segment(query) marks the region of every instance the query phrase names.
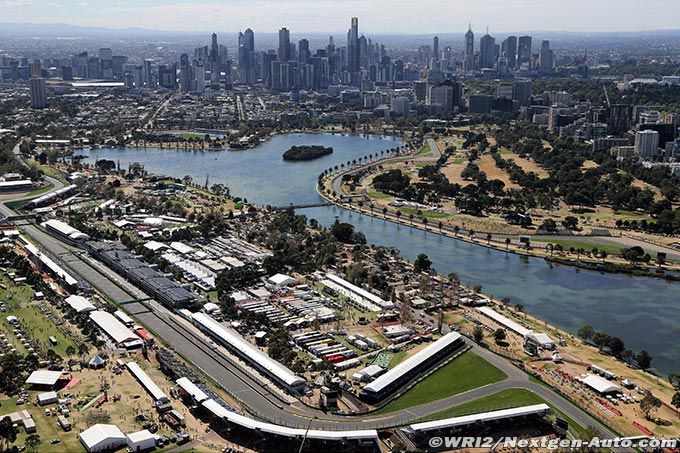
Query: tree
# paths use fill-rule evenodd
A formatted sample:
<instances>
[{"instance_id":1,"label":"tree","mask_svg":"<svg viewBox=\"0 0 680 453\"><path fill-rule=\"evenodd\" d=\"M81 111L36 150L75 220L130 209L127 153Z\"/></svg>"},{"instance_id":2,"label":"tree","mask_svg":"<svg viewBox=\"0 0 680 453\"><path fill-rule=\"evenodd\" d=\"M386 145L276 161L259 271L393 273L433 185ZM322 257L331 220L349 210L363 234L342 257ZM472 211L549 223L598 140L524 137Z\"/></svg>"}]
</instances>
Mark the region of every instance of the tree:
<instances>
[{"instance_id":1,"label":"tree","mask_svg":"<svg viewBox=\"0 0 680 453\"><path fill-rule=\"evenodd\" d=\"M680 390L680 372L673 372L668 375L668 380L671 385L672 385L674 389L679 390Z\"/></svg>"},{"instance_id":2,"label":"tree","mask_svg":"<svg viewBox=\"0 0 680 453\"><path fill-rule=\"evenodd\" d=\"M591 326L587 324L583 324L578 330L578 332L576 332L576 336L583 340L583 341L587 341L591 339L595 333L595 331L592 326Z\"/></svg>"},{"instance_id":3,"label":"tree","mask_svg":"<svg viewBox=\"0 0 680 453\"><path fill-rule=\"evenodd\" d=\"M680 391L676 391L673 396L671 402L671 403L676 409L680 409Z\"/></svg>"},{"instance_id":4,"label":"tree","mask_svg":"<svg viewBox=\"0 0 680 453\"><path fill-rule=\"evenodd\" d=\"M414 263L414 271L417 273L430 271L432 263L427 255L420 253Z\"/></svg>"},{"instance_id":5,"label":"tree","mask_svg":"<svg viewBox=\"0 0 680 453\"><path fill-rule=\"evenodd\" d=\"M644 371L648 370L650 368L651 364L652 358L647 351L643 350L636 356L636 363L638 367L639 368Z\"/></svg>"},{"instance_id":6,"label":"tree","mask_svg":"<svg viewBox=\"0 0 680 453\"><path fill-rule=\"evenodd\" d=\"M543 230L549 232L555 232L557 229L557 224L554 219L549 218L545 220L544 220L538 229Z\"/></svg>"},{"instance_id":7,"label":"tree","mask_svg":"<svg viewBox=\"0 0 680 453\"><path fill-rule=\"evenodd\" d=\"M499 328L494 331L493 336L496 342L496 343L500 343L506 339L507 335L504 329L500 328Z\"/></svg>"},{"instance_id":8,"label":"tree","mask_svg":"<svg viewBox=\"0 0 680 453\"><path fill-rule=\"evenodd\" d=\"M25 440L25 445L27 449L34 452L37 451L37 447L42 444L42 441L38 433L32 433L27 436Z\"/></svg>"},{"instance_id":9,"label":"tree","mask_svg":"<svg viewBox=\"0 0 680 453\"><path fill-rule=\"evenodd\" d=\"M16 441L18 430L14 425L9 417L5 416L0 422L0 440L1 438L4 445L3 450L6 450L8 446Z\"/></svg>"},{"instance_id":10,"label":"tree","mask_svg":"<svg viewBox=\"0 0 680 453\"><path fill-rule=\"evenodd\" d=\"M572 216L567 216L561 222L563 227L568 229L571 230L577 230L578 228L578 220L576 217Z\"/></svg>"},{"instance_id":11,"label":"tree","mask_svg":"<svg viewBox=\"0 0 680 453\"><path fill-rule=\"evenodd\" d=\"M484 331L481 326L477 325L478 326L475 326L472 333L473 337L473 339L476 343L480 343L483 341L484 337Z\"/></svg>"},{"instance_id":12,"label":"tree","mask_svg":"<svg viewBox=\"0 0 680 453\"><path fill-rule=\"evenodd\" d=\"M649 418L651 412L661 407L662 403L660 399L656 397L649 391L645 396L640 402L640 407L644 414L645 414L645 418Z\"/></svg>"}]
</instances>

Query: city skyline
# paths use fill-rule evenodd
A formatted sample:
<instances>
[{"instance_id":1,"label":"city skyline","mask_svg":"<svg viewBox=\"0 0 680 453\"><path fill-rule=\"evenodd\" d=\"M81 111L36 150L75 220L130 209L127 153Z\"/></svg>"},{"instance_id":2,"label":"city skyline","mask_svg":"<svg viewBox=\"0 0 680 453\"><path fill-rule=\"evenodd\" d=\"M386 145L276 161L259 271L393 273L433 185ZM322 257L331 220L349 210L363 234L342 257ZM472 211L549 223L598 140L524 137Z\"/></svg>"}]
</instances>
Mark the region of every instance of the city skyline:
<instances>
[{"instance_id":1,"label":"city skyline","mask_svg":"<svg viewBox=\"0 0 680 453\"><path fill-rule=\"evenodd\" d=\"M530 0L507 2L495 0L481 4L465 0L452 3L444 3L434 0L425 0L416 5L410 2L379 0L371 3L352 0L343 3L343 14L328 14L334 3L327 1L296 0L285 5L268 0L215 2L210 0L165 2L158 0L105 2L101 0L90 0L68 3L57 0L0 0L4 21L8 23L64 24L118 29L141 28L160 31L199 32L206 29L225 31L243 30L249 27L263 33L275 32L283 26L301 33L333 33L346 30L346 18L353 15L362 18L362 28L373 33L403 33L408 34L453 32L466 30L470 20L475 29L480 31L488 26L492 32L503 33L533 30L586 32L635 31L677 29L680 15L672 2L664 0L650 4L627 0L615 3L607 1L593 3L580 0L568 3L552 2L551 8L545 8L545 2ZM590 11L586 16L581 13L585 10Z\"/></svg>"}]
</instances>

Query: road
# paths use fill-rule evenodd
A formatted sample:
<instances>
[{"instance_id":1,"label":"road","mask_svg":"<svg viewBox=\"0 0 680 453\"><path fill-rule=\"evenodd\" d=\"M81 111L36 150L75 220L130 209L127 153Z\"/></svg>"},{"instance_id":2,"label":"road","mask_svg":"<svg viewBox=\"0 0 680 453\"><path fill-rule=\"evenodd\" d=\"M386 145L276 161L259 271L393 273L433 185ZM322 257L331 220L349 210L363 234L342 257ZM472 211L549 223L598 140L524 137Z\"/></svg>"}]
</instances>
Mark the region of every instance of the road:
<instances>
[{"instance_id":1,"label":"road","mask_svg":"<svg viewBox=\"0 0 680 453\"><path fill-rule=\"evenodd\" d=\"M289 403L280 393L263 384L261 379L254 378L241 364L210 342L192 325L182 321L174 313L148 298L142 291L134 287L123 278L75 247L61 242L35 225L25 224L17 227L24 233L39 243L46 250L59 257L70 270L87 281L101 293L122 307L158 336L174 350L201 370L219 385L240 400L253 415L271 422L298 428L307 428L310 417L317 417L312 426L317 429L340 430L383 428L401 426L414 422L418 419L500 391L512 388L524 388L535 392L556 408L569 416L583 426L593 425L608 437L614 437L613 433L585 412L547 388L529 380L528 376L505 359L477 345L471 345L475 353L505 372L508 378L503 381L433 402L378 416L346 416L329 414L308 407L299 402ZM4 204L0 204L0 211L6 214L13 214ZM435 322L431 317L428 322Z\"/></svg>"}]
</instances>

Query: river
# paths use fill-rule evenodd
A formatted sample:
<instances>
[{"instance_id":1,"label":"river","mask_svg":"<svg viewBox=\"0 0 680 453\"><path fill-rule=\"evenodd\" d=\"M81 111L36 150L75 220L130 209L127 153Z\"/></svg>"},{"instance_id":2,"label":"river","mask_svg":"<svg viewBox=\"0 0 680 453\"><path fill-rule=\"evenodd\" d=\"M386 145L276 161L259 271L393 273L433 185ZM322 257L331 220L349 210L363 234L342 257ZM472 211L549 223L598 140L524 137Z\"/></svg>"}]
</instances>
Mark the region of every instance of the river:
<instances>
[{"instance_id":1,"label":"river","mask_svg":"<svg viewBox=\"0 0 680 453\"><path fill-rule=\"evenodd\" d=\"M303 209L298 211L328 226L337 218L353 224L364 233L369 243L398 248L404 258L412 260L420 253L426 253L439 273L457 272L464 284L482 286L483 292L498 298L509 297L512 304L523 304L526 311L573 333L585 322L609 334L621 337L629 348L648 351L653 357L653 368L663 374L680 370L680 347L673 346L680 333L680 296L678 284L657 279L579 270L573 267L547 264L544 259L524 257L414 229L333 206ZM116 160L124 169L130 162L140 162L149 172L177 177L189 175L202 184L208 174L211 183L226 183L234 195L241 196L256 204L282 206L314 203L322 201L314 189L318 175L325 169L397 146L402 143L389 138L322 134L287 134L276 136L256 148L240 151L198 152L152 148L102 149L86 152L91 158ZM291 145L315 145L332 146L335 153L312 161L302 162L284 162L281 156Z\"/></svg>"}]
</instances>

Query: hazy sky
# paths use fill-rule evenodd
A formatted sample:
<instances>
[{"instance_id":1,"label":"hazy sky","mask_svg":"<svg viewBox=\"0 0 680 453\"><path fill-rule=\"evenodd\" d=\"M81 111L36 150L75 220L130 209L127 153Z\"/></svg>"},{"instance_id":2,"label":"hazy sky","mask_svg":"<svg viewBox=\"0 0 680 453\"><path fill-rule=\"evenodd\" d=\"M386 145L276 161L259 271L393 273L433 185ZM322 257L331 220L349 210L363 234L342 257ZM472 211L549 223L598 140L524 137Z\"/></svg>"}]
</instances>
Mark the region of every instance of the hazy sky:
<instances>
[{"instance_id":1,"label":"hazy sky","mask_svg":"<svg viewBox=\"0 0 680 453\"><path fill-rule=\"evenodd\" d=\"M439 33L464 31L471 20L475 31L483 31L487 25L493 33L530 30L573 31L630 31L680 28L680 2L676 0L412 0L113 0L0 0L0 22L63 23L117 28L138 27L162 30L189 31L232 31L249 27L261 32L272 32L285 25L294 32L339 32L347 29L350 16L359 16L362 33Z\"/></svg>"}]
</instances>

